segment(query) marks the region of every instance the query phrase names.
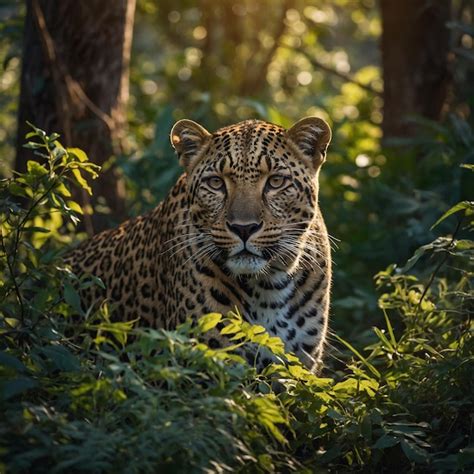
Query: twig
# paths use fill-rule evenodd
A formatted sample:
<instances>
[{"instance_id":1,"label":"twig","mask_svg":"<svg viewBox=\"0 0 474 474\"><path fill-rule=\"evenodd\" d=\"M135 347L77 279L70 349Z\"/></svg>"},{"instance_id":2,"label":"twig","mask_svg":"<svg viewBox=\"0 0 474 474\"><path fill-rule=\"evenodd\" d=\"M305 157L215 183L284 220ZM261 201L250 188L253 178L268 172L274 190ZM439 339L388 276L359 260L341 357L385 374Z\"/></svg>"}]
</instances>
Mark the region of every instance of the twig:
<instances>
[{"instance_id":1,"label":"twig","mask_svg":"<svg viewBox=\"0 0 474 474\"><path fill-rule=\"evenodd\" d=\"M24 327L24 305L23 300L13 269L13 267L10 261L9 256L7 252L3 235L3 229L0 229L0 236L1 244L6 260L9 272L13 281L16 296L20 305L20 312L21 310L20 321Z\"/></svg>"},{"instance_id":2,"label":"twig","mask_svg":"<svg viewBox=\"0 0 474 474\"><path fill-rule=\"evenodd\" d=\"M24 307L23 300L21 294L14 272L14 267L16 262L16 258L18 253L19 241L20 236L22 232L22 229L34 208L46 197L57 184L58 180L55 180L51 186L38 198L28 210L18 226L16 232L13 248L13 254L12 263L10 263L6 248L4 242L3 235L3 231L1 234L1 239L2 247L5 253L6 258L8 267L13 280L16 295L20 305L21 311L21 321L24 326Z\"/></svg>"},{"instance_id":3,"label":"twig","mask_svg":"<svg viewBox=\"0 0 474 474\"><path fill-rule=\"evenodd\" d=\"M34 208L51 192L58 182L59 177L58 179L54 180L52 185L48 188L46 190L32 205L28 210L24 217L21 221L17 229L14 246L13 263L15 263L19 243L19 239L22 229ZM60 178L62 173L61 172L59 176Z\"/></svg>"},{"instance_id":4,"label":"twig","mask_svg":"<svg viewBox=\"0 0 474 474\"><path fill-rule=\"evenodd\" d=\"M59 181L65 171L64 167L58 174L56 179L53 180L51 184L33 203L28 210L18 226L16 232L13 249L13 262L12 266L14 266L16 262L16 257L18 252L19 240L23 227L26 223L32 212L45 197L52 191ZM49 147L45 141L45 146L47 151L49 155L51 155L51 151Z\"/></svg>"},{"instance_id":5,"label":"twig","mask_svg":"<svg viewBox=\"0 0 474 474\"><path fill-rule=\"evenodd\" d=\"M422 303L437 274L446 261L449 256L449 253L446 249L444 256L435 269L430 277L428 283L425 287L416 308L414 317L417 318ZM446 247L448 250L453 244L460 229L463 218L460 218L453 233L452 237L449 243Z\"/></svg>"}]
</instances>

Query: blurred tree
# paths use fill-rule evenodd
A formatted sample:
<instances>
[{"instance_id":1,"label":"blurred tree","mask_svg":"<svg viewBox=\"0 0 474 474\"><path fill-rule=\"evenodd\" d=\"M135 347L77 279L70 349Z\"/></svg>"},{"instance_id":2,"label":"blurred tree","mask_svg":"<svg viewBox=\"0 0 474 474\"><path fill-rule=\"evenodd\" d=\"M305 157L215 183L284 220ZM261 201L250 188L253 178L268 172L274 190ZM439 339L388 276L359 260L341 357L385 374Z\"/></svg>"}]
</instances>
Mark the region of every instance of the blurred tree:
<instances>
[{"instance_id":1,"label":"blurred tree","mask_svg":"<svg viewBox=\"0 0 474 474\"><path fill-rule=\"evenodd\" d=\"M256 96L262 93L267 87L267 72L283 37L287 29L287 25L285 21L288 10L295 7L295 0L286 0L272 3L272 12L268 11L270 4L250 2L235 2L231 1L221 2L218 8L211 8L210 0L206 0L206 6L203 10L203 24L207 32L203 48L203 69L224 66L230 71L238 72L234 92L240 96ZM240 49L236 54L228 54L233 50ZM224 41L215 41L221 37ZM273 20L269 23L269 16ZM219 62L214 61L219 57ZM210 58L211 62L207 64Z\"/></svg>"},{"instance_id":2,"label":"blurred tree","mask_svg":"<svg viewBox=\"0 0 474 474\"><path fill-rule=\"evenodd\" d=\"M164 0L160 2L139 2L140 10L145 10L148 17L153 16L161 31L165 32L169 51L175 48L183 63L173 76L175 82L185 82L192 78L192 89L205 92L216 98L228 99L231 95L241 97L255 97L259 95L268 95L267 73L281 43L288 30L289 23L287 17L289 10L298 15L294 9L302 1L294 0L264 0L257 2L246 0L223 0L219 2L209 0L181 2L178 9L176 1Z\"/></svg>"},{"instance_id":3,"label":"blurred tree","mask_svg":"<svg viewBox=\"0 0 474 474\"><path fill-rule=\"evenodd\" d=\"M16 164L17 171L25 170L28 156L20 145L27 129L25 122L29 121L49 132L58 131L63 135L62 142L69 146L77 146L85 150L94 162L107 167L95 185L94 196L103 197L114 219L123 219L125 212L123 186L110 159L120 153L125 122L125 108L129 93L129 64L135 4L135 0L89 0L85 2L66 0L55 2L44 0L28 0L25 24ZM104 219L96 216L93 224L89 221L86 225L88 232L104 228ZM88 204L87 198L83 195L82 204Z\"/></svg>"},{"instance_id":4,"label":"blurred tree","mask_svg":"<svg viewBox=\"0 0 474 474\"><path fill-rule=\"evenodd\" d=\"M451 15L451 0L381 0L382 30L382 61L384 81L384 103L383 132L385 138L402 136L415 133L413 125L406 122L407 115L418 115L434 120L441 118L448 96L451 77L449 66L450 34L447 25Z\"/></svg>"}]
</instances>

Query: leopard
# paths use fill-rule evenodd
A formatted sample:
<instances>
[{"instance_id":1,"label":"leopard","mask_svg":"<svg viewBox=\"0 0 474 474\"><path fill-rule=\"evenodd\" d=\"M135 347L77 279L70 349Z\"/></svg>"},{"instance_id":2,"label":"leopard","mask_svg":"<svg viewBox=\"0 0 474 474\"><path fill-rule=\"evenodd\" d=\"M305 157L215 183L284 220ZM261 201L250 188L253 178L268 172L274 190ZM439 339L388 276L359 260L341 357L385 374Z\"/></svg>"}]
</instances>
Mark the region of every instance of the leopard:
<instances>
[{"instance_id":1,"label":"leopard","mask_svg":"<svg viewBox=\"0 0 474 474\"><path fill-rule=\"evenodd\" d=\"M93 305L105 298L114 305L115 312L121 320L139 319L144 325L171 330L187 320L198 321L203 314L238 311L246 322L265 327L269 335L279 337L288 352L292 353L310 370L317 371L321 366L327 337L332 273L330 240L319 205L319 174L326 157L332 133L327 121L310 115L288 128L255 118L221 128L212 133L196 122L188 119L179 120L171 129L170 142L184 171L163 201L148 213L129 220L114 229L106 230L82 242L65 257L66 262L76 275L94 275L102 280L104 287L92 286L80 293L84 305ZM226 343L217 335L208 339L209 347L216 349ZM261 364L268 365L269 357L262 357Z\"/></svg>"}]
</instances>

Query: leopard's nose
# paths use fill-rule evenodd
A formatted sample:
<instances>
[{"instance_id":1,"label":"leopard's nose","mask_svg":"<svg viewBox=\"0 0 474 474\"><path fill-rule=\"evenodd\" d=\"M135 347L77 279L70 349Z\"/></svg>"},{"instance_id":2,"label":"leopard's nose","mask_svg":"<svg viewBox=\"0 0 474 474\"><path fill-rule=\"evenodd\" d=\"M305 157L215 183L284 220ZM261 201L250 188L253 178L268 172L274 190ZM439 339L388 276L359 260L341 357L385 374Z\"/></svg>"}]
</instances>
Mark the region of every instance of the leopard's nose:
<instances>
[{"instance_id":1,"label":"leopard's nose","mask_svg":"<svg viewBox=\"0 0 474 474\"><path fill-rule=\"evenodd\" d=\"M264 222L257 223L243 224L232 224L226 221L226 224L229 230L236 235L245 243L250 237L252 235L262 228Z\"/></svg>"}]
</instances>

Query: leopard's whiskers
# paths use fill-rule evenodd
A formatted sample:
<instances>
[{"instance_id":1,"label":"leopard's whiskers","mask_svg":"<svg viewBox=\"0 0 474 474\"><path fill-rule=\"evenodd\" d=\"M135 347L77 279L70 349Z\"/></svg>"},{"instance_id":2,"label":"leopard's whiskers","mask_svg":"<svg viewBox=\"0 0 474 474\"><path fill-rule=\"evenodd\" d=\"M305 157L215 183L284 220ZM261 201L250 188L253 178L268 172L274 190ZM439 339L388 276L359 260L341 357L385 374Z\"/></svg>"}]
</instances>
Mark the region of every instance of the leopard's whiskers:
<instances>
[{"instance_id":1,"label":"leopard's whiskers","mask_svg":"<svg viewBox=\"0 0 474 474\"><path fill-rule=\"evenodd\" d=\"M188 237L187 239L172 246L168 249L160 253L160 256L164 255L172 251L174 252L167 257L170 259L186 249L192 247L192 245L206 240L206 234L200 234L200 235Z\"/></svg>"}]
</instances>

